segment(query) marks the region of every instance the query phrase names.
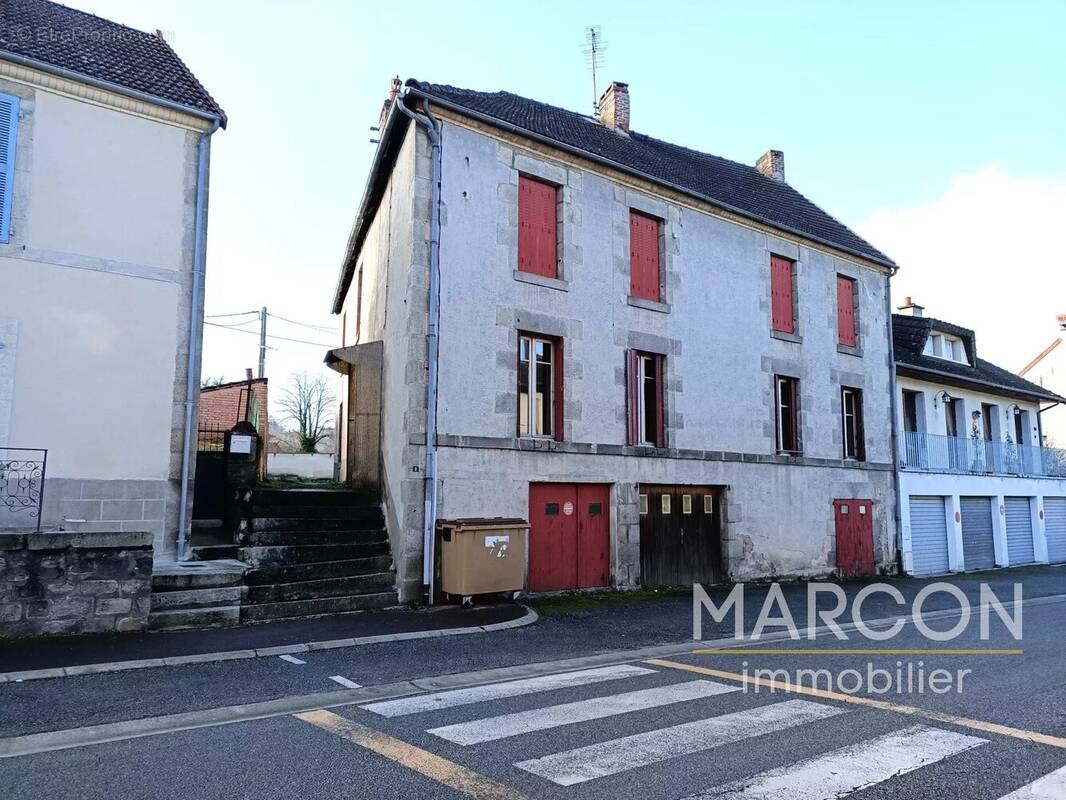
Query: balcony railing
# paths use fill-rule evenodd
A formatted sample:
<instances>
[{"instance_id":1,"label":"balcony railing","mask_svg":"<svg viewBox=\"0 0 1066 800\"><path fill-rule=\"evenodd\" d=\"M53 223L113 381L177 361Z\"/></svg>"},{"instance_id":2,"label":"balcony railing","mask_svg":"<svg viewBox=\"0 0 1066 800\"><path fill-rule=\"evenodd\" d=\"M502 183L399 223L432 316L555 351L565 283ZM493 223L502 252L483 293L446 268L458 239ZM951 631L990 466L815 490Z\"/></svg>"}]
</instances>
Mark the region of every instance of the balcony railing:
<instances>
[{"instance_id":1,"label":"balcony railing","mask_svg":"<svg viewBox=\"0 0 1066 800\"><path fill-rule=\"evenodd\" d=\"M47 449L0 448L0 529L19 529L31 527L40 530L47 458Z\"/></svg>"},{"instance_id":2,"label":"balcony railing","mask_svg":"<svg viewBox=\"0 0 1066 800\"><path fill-rule=\"evenodd\" d=\"M1066 450L1021 445L1010 442L990 442L980 439L946 436L906 431L899 438L900 464L903 469L953 473L1061 477L1066 478Z\"/></svg>"}]
</instances>

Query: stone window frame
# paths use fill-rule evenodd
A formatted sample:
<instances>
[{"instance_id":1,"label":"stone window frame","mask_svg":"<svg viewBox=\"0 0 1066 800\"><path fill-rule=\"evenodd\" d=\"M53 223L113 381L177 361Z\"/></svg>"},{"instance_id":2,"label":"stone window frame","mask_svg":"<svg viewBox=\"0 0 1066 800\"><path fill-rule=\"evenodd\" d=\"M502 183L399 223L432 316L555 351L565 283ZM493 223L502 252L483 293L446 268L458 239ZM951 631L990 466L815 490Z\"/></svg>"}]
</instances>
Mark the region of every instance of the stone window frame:
<instances>
[{"instance_id":1,"label":"stone window frame","mask_svg":"<svg viewBox=\"0 0 1066 800\"><path fill-rule=\"evenodd\" d=\"M862 274L856 269L838 262L834 274L834 278L839 277L849 278L852 282L853 294L853 310L856 344L852 346L841 344L838 335L834 336L837 352L843 354L861 358L864 354L864 347L865 337L863 327L864 320L861 305L861 288ZM831 330L836 331L838 324L835 291L831 311Z\"/></svg>"},{"instance_id":2,"label":"stone window frame","mask_svg":"<svg viewBox=\"0 0 1066 800\"><path fill-rule=\"evenodd\" d=\"M764 298L763 303L767 317L767 328L771 338L796 344L802 344L804 328L800 310L800 293L803 286L802 281L806 265L802 249L799 245L779 239L768 237L761 269L764 276ZM772 256L786 259L792 262L792 295L793 333L776 331L773 326L772 305Z\"/></svg>"},{"instance_id":3,"label":"stone window frame","mask_svg":"<svg viewBox=\"0 0 1066 800\"><path fill-rule=\"evenodd\" d=\"M680 283L675 258L679 253L681 209L669 203L617 185L615 191L616 206L624 213L624 220L619 219L616 228L616 241L621 257L617 259L619 273L624 274L626 298L626 304L632 307L667 314L671 312L673 295ZM654 301L632 296L629 292L631 268L630 233L630 215L632 211L659 220L660 292L660 301Z\"/></svg>"}]
</instances>

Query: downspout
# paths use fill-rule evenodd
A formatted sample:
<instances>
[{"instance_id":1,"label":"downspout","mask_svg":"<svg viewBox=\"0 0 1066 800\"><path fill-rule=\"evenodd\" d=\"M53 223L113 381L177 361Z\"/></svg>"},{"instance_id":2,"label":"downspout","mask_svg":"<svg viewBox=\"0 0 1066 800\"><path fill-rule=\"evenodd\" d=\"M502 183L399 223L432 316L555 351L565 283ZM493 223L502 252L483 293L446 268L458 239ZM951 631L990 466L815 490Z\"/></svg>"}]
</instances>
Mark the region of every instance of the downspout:
<instances>
[{"instance_id":1,"label":"downspout","mask_svg":"<svg viewBox=\"0 0 1066 800\"><path fill-rule=\"evenodd\" d=\"M188 556L187 538L190 478L193 457L192 446L194 438L199 389L197 385L203 332L201 316L203 309L206 255L207 203L207 184L210 153L210 138L221 126L221 119L216 117L210 128L201 134L198 144L198 153L195 204L195 226L192 283L192 294L190 306L188 347L186 373L185 413L177 546L177 560L186 560Z\"/></svg>"},{"instance_id":2,"label":"downspout","mask_svg":"<svg viewBox=\"0 0 1066 800\"><path fill-rule=\"evenodd\" d=\"M437 450L436 446L437 420L440 291L439 280L441 162L441 140L439 124L430 112L428 100L423 99L423 113L419 114L406 107L402 96L394 103L400 111L425 129L431 144L431 180L428 307L428 318L426 338L427 354L427 408L425 446L423 546L423 583L428 589L428 604L433 606L435 591L435 525L437 514L437 497L438 485L436 469Z\"/></svg>"},{"instance_id":3,"label":"downspout","mask_svg":"<svg viewBox=\"0 0 1066 800\"><path fill-rule=\"evenodd\" d=\"M903 574L901 495L898 430L897 386L896 363L894 353L894 337L892 316L891 279L898 272L898 268L894 268L889 272L886 282L885 305L887 327L890 382L891 446L892 450L893 484L895 495L893 510L896 532L896 557L899 574Z\"/></svg>"}]
</instances>

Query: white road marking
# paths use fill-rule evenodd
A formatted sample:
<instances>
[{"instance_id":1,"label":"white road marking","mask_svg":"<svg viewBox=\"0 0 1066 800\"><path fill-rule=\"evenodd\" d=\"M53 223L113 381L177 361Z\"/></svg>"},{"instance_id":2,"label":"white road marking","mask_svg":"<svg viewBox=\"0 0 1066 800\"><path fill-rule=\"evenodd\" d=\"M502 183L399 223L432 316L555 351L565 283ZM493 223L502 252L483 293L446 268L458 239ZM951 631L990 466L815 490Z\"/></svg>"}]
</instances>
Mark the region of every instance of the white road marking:
<instances>
[{"instance_id":1,"label":"white road marking","mask_svg":"<svg viewBox=\"0 0 1066 800\"><path fill-rule=\"evenodd\" d=\"M624 664L571 672L560 673L466 688L443 691L365 705L360 708L383 716L390 717L412 714L540 692L593 684L601 682L650 675L657 671L642 667Z\"/></svg>"},{"instance_id":2,"label":"white road marking","mask_svg":"<svg viewBox=\"0 0 1066 800\"><path fill-rule=\"evenodd\" d=\"M847 709L801 700L791 700L738 712L731 713L608 741L515 764L519 768L550 780L561 786L568 786L650 765L669 759L700 752L734 742L779 731L846 713Z\"/></svg>"},{"instance_id":3,"label":"white road marking","mask_svg":"<svg viewBox=\"0 0 1066 800\"><path fill-rule=\"evenodd\" d=\"M1066 766L1028 784L1005 796L999 800L1061 800L1066 797Z\"/></svg>"},{"instance_id":4,"label":"white road marking","mask_svg":"<svg viewBox=\"0 0 1066 800\"><path fill-rule=\"evenodd\" d=\"M427 732L458 744L469 745L572 724L738 691L740 687L701 680L687 682L589 699L434 728Z\"/></svg>"},{"instance_id":5,"label":"white road marking","mask_svg":"<svg viewBox=\"0 0 1066 800\"><path fill-rule=\"evenodd\" d=\"M343 676L336 675L329 678L329 679L347 688L362 688L360 684L350 680Z\"/></svg>"},{"instance_id":6,"label":"white road marking","mask_svg":"<svg viewBox=\"0 0 1066 800\"><path fill-rule=\"evenodd\" d=\"M987 743L987 740L946 730L917 725L841 748L802 762L771 770L755 776L691 796L688 800L830 800L835 800L849 794Z\"/></svg>"},{"instance_id":7,"label":"white road marking","mask_svg":"<svg viewBox=\"0 0 1066 800\"><path fill-rule=\"evenodd\" d=\"M296 665L303 665L307 662L288 654L284 654L277 657L280 659Z\"/></svg>"}]
</instances>

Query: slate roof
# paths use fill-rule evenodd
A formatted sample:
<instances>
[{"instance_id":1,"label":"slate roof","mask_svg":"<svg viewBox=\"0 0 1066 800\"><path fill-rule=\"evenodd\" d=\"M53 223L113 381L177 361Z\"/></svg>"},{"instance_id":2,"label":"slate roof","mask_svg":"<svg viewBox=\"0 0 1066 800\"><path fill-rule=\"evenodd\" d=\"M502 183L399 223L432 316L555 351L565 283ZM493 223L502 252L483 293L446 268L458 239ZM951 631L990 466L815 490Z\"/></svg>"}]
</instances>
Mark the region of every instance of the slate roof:
<instances>
[{"instance_id":1,"label":"slate roof","mask_svg":"<svg viewBox=\"0 0 1066 800\"><path fill-rule=\"evenodd\" d=\"M891 259L787 184L770 178L751 166L676 145L630 130L628 137L601 124L592 117L502 91L484 92L410 80L405 84L418 92L461 111L474 112L531 134L549 139L552 143L606 160L621 169L667 185L723 208L890 267L896 266Z\"/></svg>"},{"instance_id":2,"label":"slate roof","mask_svg":"<svg viewBox=\"0 0 1066 800\"><path fill-rule=\"evenodd\" d=\"M1056 402L1066 402L1066 399L1009 371L977 357L974 331L957 325L933 318L894 314L892 318L894 352L897 371L937 381L942 381L985 389L997 389L1008 395L1019 395ZM963 364L936 357L923 355L922 351L929 334L933 330L957 336L965 343L970 364Z\"/></svg>"},{"instance_id":3,"label":"slate roof","mask_svg":"<svg viewBox=\"0 0 1066 800\"><path fill-rule=\"evenodd\" d=\"M87 13L45 0L0 0L0 59L7 53L42 62L119 86L183 105L220 117L224 127L226 120L225 113L162 36L137 30Z\"/></svg>"}]
</instances>

